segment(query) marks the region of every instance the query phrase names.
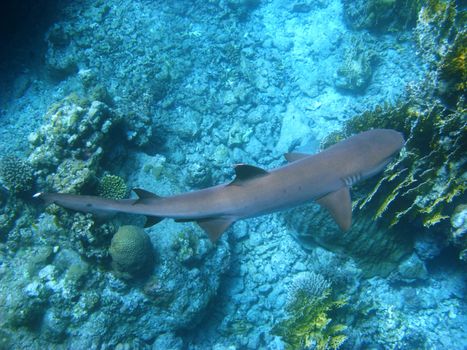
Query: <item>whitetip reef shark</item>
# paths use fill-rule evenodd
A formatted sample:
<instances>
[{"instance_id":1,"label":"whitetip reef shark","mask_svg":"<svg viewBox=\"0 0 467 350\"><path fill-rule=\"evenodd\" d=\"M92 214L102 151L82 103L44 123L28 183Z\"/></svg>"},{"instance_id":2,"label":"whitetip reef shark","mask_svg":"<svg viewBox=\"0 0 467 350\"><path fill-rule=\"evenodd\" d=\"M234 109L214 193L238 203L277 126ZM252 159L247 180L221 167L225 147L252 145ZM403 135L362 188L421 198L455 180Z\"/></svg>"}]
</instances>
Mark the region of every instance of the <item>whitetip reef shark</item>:
<instances>
[{"instance_id":1,"label":"whitetip reef shark","mask_svg":"<svg viewBox=\"0 0 467 350\"><path fill-rule=\"evenodd\" d=\"M116 200L92 196L41 192L33 195L49 204L53 203L69 209L101 215L120 213L140 214L148 217L146 227L154 225L164 218L171 218L178 222L196 221L212 240L216 241L225 230L238 220L262 215L290 208L315 200L322 206L327 208L342 231L350 229L352 218L352 209L349 188L358 181L372 176L383 170L390 161L401 149L405 142L401 133L388 129L374 129L357 134L335 144L317 154L289 153L285 155L288 164L269 171L251 165L241 164L235 165L235 179L228 183L164 198L143 189L133 189L139 198Z\"/></svg>"}]
</instances>

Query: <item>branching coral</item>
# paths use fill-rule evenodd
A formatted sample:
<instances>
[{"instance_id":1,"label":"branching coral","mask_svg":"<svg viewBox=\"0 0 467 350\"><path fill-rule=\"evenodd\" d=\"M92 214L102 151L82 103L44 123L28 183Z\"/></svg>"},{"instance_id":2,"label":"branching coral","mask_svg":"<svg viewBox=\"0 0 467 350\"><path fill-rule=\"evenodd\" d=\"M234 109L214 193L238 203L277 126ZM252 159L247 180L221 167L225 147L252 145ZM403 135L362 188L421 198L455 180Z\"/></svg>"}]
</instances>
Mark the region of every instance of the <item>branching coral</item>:
<instances>
[{"instance_id":1,"label":"branching coral","mask_svg":"<svg viewBox=\"0 0 467 350\"><path fill-rule=\"evenodd\" d=\"M33 169L30 164L23 160L18 157L11 155L6 155L0 162L0 177L3 183L8 189L10 191L15 194L29 191L32 189L34 182L33 173Z\"/></svg>"},{"instance_id":2,"label":"branching coral","mask_svg":"<svg viewBox=\"0 0 467 350\"><path fill-rule=\"evenodd\" d=\"M123 178L115 175L111 175L107 174L100 180L98 184L97 191L99 195L105 198L114 199L121 199L125 198L128 194L128 189Z\"/></svg>"},{"instance_id":3,"label":"branching coral","mask_svg":"<svg viewBox=\"0 0 467 350\"><path fill-rule=\"evenodd\" d=\"M274 333L282 337L287 349L302 349L309 348L313 345L315 350L338 349L348 337L342 333L347 327L337 323L332 318L340 308L346 304L346 299L337 299L332 295L330 282L320 275L313 273L304 273L297 276L289 289L287 306L288 318L277 325L273 330Z\"/></svg>"}]
</instances>

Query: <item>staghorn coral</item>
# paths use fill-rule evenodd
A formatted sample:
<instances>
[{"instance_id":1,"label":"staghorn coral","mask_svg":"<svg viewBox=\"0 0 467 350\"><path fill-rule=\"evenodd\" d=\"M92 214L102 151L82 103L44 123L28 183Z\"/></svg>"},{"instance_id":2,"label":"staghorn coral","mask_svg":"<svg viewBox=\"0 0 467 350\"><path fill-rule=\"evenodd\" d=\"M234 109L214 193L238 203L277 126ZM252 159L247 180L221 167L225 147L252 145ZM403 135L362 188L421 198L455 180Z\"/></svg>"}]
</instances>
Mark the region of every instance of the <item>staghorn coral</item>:
<instances>
[{"instance_id":1,"label":"staghorn coral","mask_svg":"<svg viewBox=\"0 0 467 350\"><path fill-rule=\"evenodd\" d=\"M345 341L348 337L343 332L347 327L334 321L332 318L340 308L346 304L346 299L336 299L331 292L331 284L322 276L312 272L299 274L293 281L289 288L287 297L288 301L287 306L288 318L284 320L274 327L273 332L282 338L288 350L297 349L305 349L312 348L317 350L334 349L338 349Z\"/></svg>"},{"instance_id":2,"label":"staghorn coral","mask_svg":"<svg viewBox=\"0 0 467 350\"><path fill-rule=\"evenodd\" d=\"M97 191L99 195L105 198L114 199L124 199L128 194L128 189L123 178L115 175L111 175L107 174L100 180L97 187Z\"/></svg>"},{"instance_id":3,"label":"staghorn coral","mask_svg":"<svg viewBox=\"0 0 467 350\"><path fill-rule=\"evenodd\" d=\"M0 177L2 181L4 186L6 186L11 193L17 194L27 192L31 190L34 184L33 169L29 163L22 159L16 156L12 155L6 155L0 162Z\"/></svg>"},{"instance_id":4,"label":"staghorn coral","mask_svg":"<svg viewBox=\"0 0 467 350\"><path fill-rule=\"evenodd\" d=\"M120 227L112 239L109 251L112 258L112 265L118 276L126 279L130 279L136 277L149 270L153 265L154 257L152 244L147 234L139 227L130 225L126 225Z\"/></svg>"}]
</instances>

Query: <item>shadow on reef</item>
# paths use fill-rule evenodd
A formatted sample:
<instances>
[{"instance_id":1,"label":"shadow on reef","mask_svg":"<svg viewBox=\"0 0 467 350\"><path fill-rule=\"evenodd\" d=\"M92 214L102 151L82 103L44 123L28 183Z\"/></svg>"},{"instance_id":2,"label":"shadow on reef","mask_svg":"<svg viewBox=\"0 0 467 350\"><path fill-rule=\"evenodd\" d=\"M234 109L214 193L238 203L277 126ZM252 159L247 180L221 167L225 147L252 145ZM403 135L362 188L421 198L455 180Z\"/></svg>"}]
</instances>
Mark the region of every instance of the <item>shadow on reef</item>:
<instances>
[{"instance_id":1,"label":"shadow on reef","mask_svg":"<svg viewBox=\"0 0 467 350\"><path fill-rule=\"evenodd\" d=\"M467 261L466 215L467 161L467 126L464 90L467 78L467 71L465 63L467 35L465 28L466 17L464 12L458 10L454 1L447 2L431 0L421 9L416 32L418 44L422 53L431 66L424 83L416 87L409 87L406 98L393 106L389 105L381 106L372 111L368 111L347 121L342 130L330 134L321 145L325 148L355 133L374 128L385 128L396 129L404 134L407 141L400 155L386 169L377 181L368 181L361 184L353 192L354 225L350 232L340 233L330 222L325 212L307 208L307 216L300 210L293 210L287 217L287 222L302 235L296 237L306 246L311 242L319 244L329 249L351 255L360 262L367 275L388 275L412 250L415 237L431 234L440 236L445 245L453 246L461 260Z\"/></svg>"}]
</instances>

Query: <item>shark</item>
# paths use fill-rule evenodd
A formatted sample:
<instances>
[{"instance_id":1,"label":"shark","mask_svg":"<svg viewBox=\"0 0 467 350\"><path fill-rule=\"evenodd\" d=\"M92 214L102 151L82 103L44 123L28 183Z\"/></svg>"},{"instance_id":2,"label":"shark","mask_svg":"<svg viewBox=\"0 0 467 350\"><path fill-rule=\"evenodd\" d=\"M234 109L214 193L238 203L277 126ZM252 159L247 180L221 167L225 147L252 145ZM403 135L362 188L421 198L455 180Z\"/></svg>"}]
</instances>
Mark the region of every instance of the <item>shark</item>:
<instances>
[{"instance_id":1,"label":"shark","mask_svg":"<svg viewBox=\"0 0 467 350\"><path fill-rule=\"evenodd\" d=\"M44 200L47 205L53 203L68 209L105 216L121 213L138 214L147 216L146 227L152 226L165 218L171 218L178 222L196 222L214 242L236 221L292 208L314 200L328 210L340 229L345 232L351 227L352 217L352 204L349 190L355 183L373 176L382 171L401 150L405 142L403 134L391 129L373 129L349 137L316 154L292 153L284 154L288 164L269 171L256 166L245 164L234 165L235 178L230 182L194 191L164 197L140 188L133 189L138 198L116 200L94 196L59 193L38 192L33 197Z\"/></svg>"}]
</instances>

